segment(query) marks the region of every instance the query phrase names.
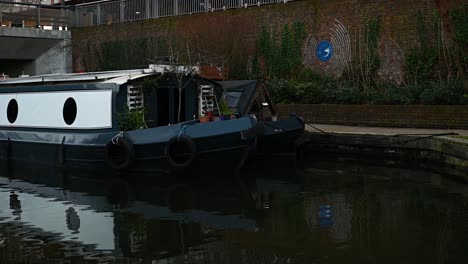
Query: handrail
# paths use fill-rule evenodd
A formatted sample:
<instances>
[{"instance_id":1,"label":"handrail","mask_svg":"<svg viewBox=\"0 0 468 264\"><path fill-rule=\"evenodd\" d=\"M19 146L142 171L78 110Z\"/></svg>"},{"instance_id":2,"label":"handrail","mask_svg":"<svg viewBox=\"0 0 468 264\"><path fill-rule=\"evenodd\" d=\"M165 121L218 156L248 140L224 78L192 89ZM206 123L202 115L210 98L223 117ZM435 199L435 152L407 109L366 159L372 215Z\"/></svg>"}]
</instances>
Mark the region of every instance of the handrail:
<instances>
[{"instance_id":1,"label":"handrail","mask_svg":"<svg viewBox=\"0 0 468 264\"><path fill-rule=\"evenodd\" d=\"M116 2L116 0L97 0L99 1L88 2L74 5L74 7L77 7L86 6L100 4L111 2Z\"/></svg>"},{"instance_id":2,"label":"handrail","mask_svg":"<svg viewBox=\"0 0 468 264\"><path fill-rule=\"evenodd\" d=\"M31 6L44 8L53 9L70 9L74 7L72 6L52 5L40 4L30 3L18 2L4 1L0 0L0 4L5 4L17 6Z\"/></svg>"},{"instance_id":3,"label":"handrail","mask_svg":"<svg viewBox=\"0 0 468 264\"><path fill-rule=\"evenodd\" d=\"M27 27L42 27L47 26L58 27L76 27L93 26L134 21L154 18L158 18L208 12L220 11L229 9L244 8L269 4L275 4L286 3L295 0L103 0L81 4L73 6L55 5L15 2L0 0L0 25ZM53 10L60 13L54 13Z\"/></svg>"},{"instance_id":4,"label":"handrail","mask_svg":"<svg viewBox=\"0 0 468 264\"><path fill-rule=\"evenodd\" d=\"M71 6L51 5L47 5L31 3L25 3L5 1L0 0L0 26L19 27L30 27L48 29L58 29L65 30L72 26L73 16Z\"/></svg>"},{"instance_id":5,"label":"handrail","mask_svg":"<svg viewBox=\"0 0 468 264\"><path fill-rule=\"evenodd\" d=\"M185 15L189 15L197 13L220 11L229 9L244 8L255 6L259 6L267 4L277 4L290 2L294 0L115 0L113 1L105 0L75 6L74 13L74 21L76 27L91 26L127 22L146 19Z\"/></svg>"}]
</instances>

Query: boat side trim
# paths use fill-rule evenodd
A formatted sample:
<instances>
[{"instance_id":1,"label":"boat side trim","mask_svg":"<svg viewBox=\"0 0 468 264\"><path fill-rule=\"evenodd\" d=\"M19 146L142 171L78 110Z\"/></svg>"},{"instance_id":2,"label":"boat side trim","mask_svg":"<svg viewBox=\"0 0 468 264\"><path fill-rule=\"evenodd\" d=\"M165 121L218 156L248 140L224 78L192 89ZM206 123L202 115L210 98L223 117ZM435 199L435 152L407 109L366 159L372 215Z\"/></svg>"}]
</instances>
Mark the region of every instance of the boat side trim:
<instances>
[{"instance_id":1,"label":"boat side trim","mask_svg":"<svg viewBox=\"0 0 468 264\"><path fill-rule=\"evenodd\" d=\"M80 129L101 129L112 128L112 89L105 90L82 90L64 91L42 92L4 93L0 94L0 126L9 127L38 128ZM68 120L67 116L70 112L69 108L66 102L70 102L72 100L75 108L71 107L72 119ZM15 116L12 116L11 106L12 102L16 102L16 106Z\"/></svg>"}]
</instances>

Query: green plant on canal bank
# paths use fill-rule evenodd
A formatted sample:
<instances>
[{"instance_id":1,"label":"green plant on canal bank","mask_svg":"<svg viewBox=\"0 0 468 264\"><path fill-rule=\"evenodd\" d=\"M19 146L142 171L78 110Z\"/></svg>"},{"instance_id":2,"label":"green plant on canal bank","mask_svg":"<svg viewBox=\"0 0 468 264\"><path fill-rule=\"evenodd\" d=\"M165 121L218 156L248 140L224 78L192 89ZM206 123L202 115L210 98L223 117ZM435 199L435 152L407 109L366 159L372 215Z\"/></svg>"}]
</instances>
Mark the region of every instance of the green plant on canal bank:
<instances>
[{"instance_id":1,"label":"green plant on canal bank","mask_svg":"<svg viewBox=\"0 0 468 264\"><path fill-rule=\"evenodd\" d=\"M267 80L266 83L276 103L291 103L314 104L324 103L333 104L380 104L403 105L416 104L439 105L455 105L468 104L468 98L464 97L463 81L459 80L453 80L441 82L434 81L428 82L424 85L414 85L398 86L392 83L382 83L377 86L370 86L367 90L363 90L354 83L348 80L330 78L317 75L310 71L305 70L302 77L290 80L280 79Z\"/></svg>"}]
</instances>

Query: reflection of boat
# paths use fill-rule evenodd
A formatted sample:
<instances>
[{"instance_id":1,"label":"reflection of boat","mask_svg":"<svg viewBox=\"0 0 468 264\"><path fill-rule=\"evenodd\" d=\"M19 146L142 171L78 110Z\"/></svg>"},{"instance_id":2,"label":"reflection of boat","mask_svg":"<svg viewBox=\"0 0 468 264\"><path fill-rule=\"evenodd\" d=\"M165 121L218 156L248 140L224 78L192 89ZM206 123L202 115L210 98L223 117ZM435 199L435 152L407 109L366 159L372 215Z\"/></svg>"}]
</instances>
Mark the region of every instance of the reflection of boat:
<instances>
[{"instance_id":1,"label":"reflection of boat","mask_svg":"<svg viewBox=\"0 0 468 264\"><path fill-rule=\"evenodd\" d=\"M77 74L54 75L17 78L0 81L0 157L5 160L24 160L56 164L63 166L93 166L107 165L119 170L151 170L174 171L191 167L199 167L205 169L219 164L227 169L236 167L241 165L256 136L255 128L256 120L252 115L220 122L201 123L193 118L201 114L209 107L207 96L216 97L220 88L218 84L199 77L193 68L161 66L153 65L149 69ZM179 99L177 95L179 85L183 88ZM206 95L206 88L211 93ZM201 95L202 86L205 90Z\"/></svg>"},{"instance_id":2,"label":"reflection of boat","mask_svg":"<svg viewBox=\"0 0 468 264\"><path fill-rule=\"evenodd\" d=\"M230 107L234 109L241 115L255 114L257 118L262 124L263 131L262 136L258 138L257 151L257 156L283 154L295 154L298 146L298 140L304 133L304 122L302 118L294 114L283 120L278 120L278 113L271 99L268 91L264 83L254 80L240 80L236 81L223 81L218 83L222 85L226 93L227 100Z\"/></svg>"},{"instance_id":3,"label":"reflection of boat","mask_svg":"<svg viewBox=\"0 0 468 264\"><path fill-rule=\"evenodd\" d=\"M15 163L8 178L0 177L0 200L6 202L0 203L0 217L2 224L13 223L24 229L40 230L33 233L40 240L40 233L55 237L44 239L58 241L62 244L72 243L82 243L87 250L110 250L121 257L130 258L142 256L160 259L180 255L185 251L217 241L216 233L225 229L255 230L258 226L254 203L238 181L224 179L216 181L193 180L191 184L186 178L182 183L173 177L163 177L155 181L153 175L133 175L128 180L139 179L132 182L110 177L115 175L102 175L97 178L82 172L67 173L60 169L55 169L48 166L33 166ZM14 209L8 209L11 191L17 195Z\"/></svg>"}]
</instances>

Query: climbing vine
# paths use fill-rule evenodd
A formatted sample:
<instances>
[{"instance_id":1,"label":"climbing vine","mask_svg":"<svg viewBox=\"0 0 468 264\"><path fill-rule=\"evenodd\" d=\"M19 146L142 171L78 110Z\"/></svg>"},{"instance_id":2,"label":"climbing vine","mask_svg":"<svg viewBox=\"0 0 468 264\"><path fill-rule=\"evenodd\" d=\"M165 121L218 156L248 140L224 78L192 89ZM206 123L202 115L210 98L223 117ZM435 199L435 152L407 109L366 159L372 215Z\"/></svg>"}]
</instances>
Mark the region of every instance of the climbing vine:
<instances>
[{"instance_id":1,"label":"climbing vine","mask_svg":"<svg viewBox=\"0 0 468 264\"><path fill-rule=\"evenodd\" d=\"M416 29L419 42L419 46L413 48L406 54L405 71L407 83L416 85L417 86L425 83L433 78L433 72L437 59L437 53L436 44L431 36L431 32L429 30L425 19L421 11L417 11L417 20ZM440 41L438 37L437 42Z\"/></svg>"},{"instance_id":2,"label":"climbing vine","mask_svg":"<svg viewBox=\"0 0 468 264\"><path fill-rule=\"evenodd\" d=\"M417 34L419 39L419 45L411 49L406 55L406 64L405 70L407 83L418 86L424 85L429 82L436 81L440 83L446 83L456 79L460 80L466 78L466 73L468 69L467 61L468 45L468 20L467 11L468 3L458 8L451 10L448 23L452 25L445 25L438 12L431 17L424 17L420 10L417 14ZM454 36L451 41L448 37L446 27L453 27Z\"/></svg>"},{"instance_id":3,"label":"climbing vine","mask_svg":"<svg viewBox=\"0 0 468 264\"><path fill-rule=\"evenodd\" d=\"M280 31L275 26L270 29L264 26L260 32L257 43L257 49L256 56L253 61L253 69L254 75L268 79L275 78L291 78L297 75L302 66L302 56L301 47L306 35L305 32L305 24L301 21L296 21L290 25L286 24Z\"/></svg>"},{"instance_id":4,"label":"climbing vine","mask_svg":"<svg viewBox=\"0 0 468 264\"><path fill-rule=\"evenodd\" d=\"M381 84L377 73L380 67L381 59L379 49L379 44L381 36L381 21L380 17L374 17L366 20L364 30L360 29L355 42L355 46L352 58L352 63L345 73L343 78L349 83L351 87L359 93L359 97L362 102L367 102L372 101L371 97L375 94L380 87ZM357 98L354 94L352 97Z\"/></svg>"},{"instance_id":5,"label":"climbing vine","mask_svg":"<svg viewBox=\"0 0 468 264\"><path fill-rule=\"evenodd\" d=\"M128 40L115 40L102 43L100 47L100 52L101 66L103 70L111 70L128 69L146 67L150 64L152 59L165 54L167 47L167 41L163 38L149 37L151 38L144 38Z\"/></svg>"},{"instance_id":6,"label":"climbing vine","mask_svg":"<svg viewBox=\"0 0 468 264\"><path fill-rule=\"evenodd\" d=\"M377 70L380 66L379 44L381 29L381 22L380 18L372 18L367 21L366 26L365 36L367 47L366 69L365 74L374 78L375 78Z\"/></svg>"},{"instance_id":7,"label":"climbing vine","mask_svg":"<svg viewBox=\"0 0 468 264\"><path fill-rule=\"evenodd\" d=\"M468 4L464 4L461 8L455 9L451 11L451 17L454 28L456 45L455 48L456 49L455 54L459 59L459 72L463 75L462 78L467 78L466 74L468 71Z\"/></svg>"}]
</instances>

